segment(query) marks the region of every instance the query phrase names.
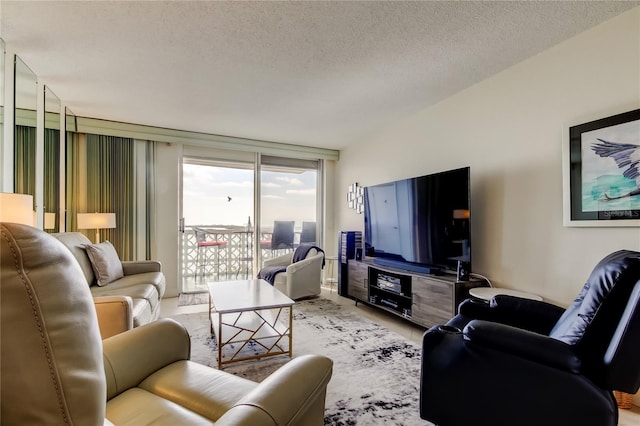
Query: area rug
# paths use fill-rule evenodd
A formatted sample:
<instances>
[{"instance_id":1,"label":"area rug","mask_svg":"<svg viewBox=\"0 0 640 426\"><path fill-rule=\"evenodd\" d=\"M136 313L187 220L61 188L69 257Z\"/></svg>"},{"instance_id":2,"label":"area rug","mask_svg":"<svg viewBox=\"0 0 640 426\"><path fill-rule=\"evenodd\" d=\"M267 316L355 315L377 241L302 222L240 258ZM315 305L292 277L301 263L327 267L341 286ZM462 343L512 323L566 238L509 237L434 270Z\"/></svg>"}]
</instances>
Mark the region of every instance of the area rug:
<instances>
[{"instance_id":1,"label":"area rug","mask_svg":"<svg viewBox=\"0 0 640 426\"><path fill-rule=\"evenodd\" d=\"M205 293L182 293L179 295L178 302L177 306L183 306L203 304L208 304L208 293L204 292Z\"/></svg>"},{"instance_id":2,"label":"area rug","mask_svg":"<svg viewBox=\"0 0 640 426\"><path fill-rule=\"evenodd\" d=\"M333 375L327 390L325 417L325 425L424 425L429 423L419 419L419 397L420 347L397 334L327 299L317 298L296 303L294 310L293 345L294 357L304 354L322 354L332 359L334 363ZM178 314L172 317L185 325L192 337L192 360L217 368L215 339L210 336L207 313ZM289 356L283 355L270 358L242 362L225 366L225 371L256 381L261 381L275 370L289 361Z\"/></svg>"}]
</instances>

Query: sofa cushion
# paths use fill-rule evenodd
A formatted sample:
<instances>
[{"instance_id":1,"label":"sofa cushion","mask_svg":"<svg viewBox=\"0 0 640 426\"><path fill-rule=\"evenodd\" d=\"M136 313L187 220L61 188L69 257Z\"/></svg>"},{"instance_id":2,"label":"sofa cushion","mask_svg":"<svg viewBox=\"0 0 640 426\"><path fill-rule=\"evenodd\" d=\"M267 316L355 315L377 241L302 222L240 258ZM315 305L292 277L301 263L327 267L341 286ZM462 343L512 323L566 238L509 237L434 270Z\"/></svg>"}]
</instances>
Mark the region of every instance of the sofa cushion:
<instances>
[{"instance_id":1,"label":"sofa cushion","mask_svg":"<svg viewBox=\"0 0 640 426\"><path fill-rule=\"evenodd\" d=\"M98 244L85 244L84 247L89 258L93 269L96 280L97 286L104 286L123 277L124 275L121 262L115 249L108 240Z\"/></svg>"},{"instance_id":2,"label":"sofa cushion","mask_svg":"<svg viewBox=\"0 0 640 426\"><path fill-rule=\"evenodd\" d=\"M145 425L151 424L170 425L208 425L212 424L211 420L201 416L179 405L145 390L138 388L133 388L124 392L107 402L106 407L106 418L114 424Z\"/></svg>"},{"instance_id":3,"label":"sofa cushion","mask_svg":"<svg viewBox=\"0 0 640 426\"><path fill-rule=\"evenodd\" d=\"M123 277L106 286L102 287L95 286L91 287L91 291L94 296L114 296L118 295L132 297L132 302L133 327L135 327L152 321L158 318L160 307L160 300L165 290L165 282L164 275L160 272L150 272Z\"/></svg>"},{"instance_id":4,"label":"sofa cushion","mask_svg":"<svg viewBox=\"0 0 640 426\"><path fill-rule=\"evenodd\" d=\"M219 370L209 368L203 365L188 361L178 361L149 376L139 384L140 388L178 404L203 416L210 419L217 419L230 409L247 394L257 387L257 383L238 376L227 374Z\"/></svg>"},{"instance_id":5,"label":"sofa cushion","mask_svg":"<svg viewBox=\"0 0 640 426\"><path fill-rule=\"evenodd\" d=\"M125 276L105 287L100 288L92 287L91 290L94 295L112 295L116 294L129 296L133 298L140 297L146 297L145 294L150 294L145 290L144 292L136 287L141 286L147 286L155 288L155 299L161 299L165 291L165 278L163 272L147 272L139 274Z\"/></svg>"}]
</instances>

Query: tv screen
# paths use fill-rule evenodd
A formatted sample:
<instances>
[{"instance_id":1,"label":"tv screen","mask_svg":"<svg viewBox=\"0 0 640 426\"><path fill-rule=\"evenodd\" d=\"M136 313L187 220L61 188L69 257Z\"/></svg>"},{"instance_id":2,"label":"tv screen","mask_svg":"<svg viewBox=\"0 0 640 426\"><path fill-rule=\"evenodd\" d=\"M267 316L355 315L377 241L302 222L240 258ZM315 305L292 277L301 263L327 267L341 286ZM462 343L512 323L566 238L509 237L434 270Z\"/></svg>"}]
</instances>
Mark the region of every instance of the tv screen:
<instances>
[{"instance_id":1,"label":"tv screen","mask_svg":"<svg viewBox=\"0 0 640 426\"><path fill-rule=\"evenodd\" d=\"M366 187L364 191L364 210L365 254L381 259L448 270L456 270L458 260L468 262L471 269L470 222L470 167L458 169Z\"/></svg>"}]
</instances>

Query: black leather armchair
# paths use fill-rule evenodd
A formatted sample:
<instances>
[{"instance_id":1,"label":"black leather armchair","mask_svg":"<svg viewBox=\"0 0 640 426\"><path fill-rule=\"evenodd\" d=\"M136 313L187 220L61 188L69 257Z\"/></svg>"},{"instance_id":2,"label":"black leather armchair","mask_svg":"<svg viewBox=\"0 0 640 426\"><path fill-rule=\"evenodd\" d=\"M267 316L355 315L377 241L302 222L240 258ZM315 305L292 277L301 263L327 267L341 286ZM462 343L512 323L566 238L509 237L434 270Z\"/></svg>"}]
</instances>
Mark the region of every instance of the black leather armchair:
<instances>
[{"instance_id":1,"label":"black leather armchair","mask_svg":"<svg viewBox=\"0 0 640 426\"><path fill-rule=\"evenodd\" d=\"M420 416L440 426L459 425L580 425L615 426L618 420L618 409L611 390L636 393L640 386L640 252L623 250L611 254L598 263L577 298L566 310L547 303L507 296L495 296L490 303L467 300L460 305L459 314L445 325L431 328L424 334L421 365Z\"/></svg>"}]
</instances>

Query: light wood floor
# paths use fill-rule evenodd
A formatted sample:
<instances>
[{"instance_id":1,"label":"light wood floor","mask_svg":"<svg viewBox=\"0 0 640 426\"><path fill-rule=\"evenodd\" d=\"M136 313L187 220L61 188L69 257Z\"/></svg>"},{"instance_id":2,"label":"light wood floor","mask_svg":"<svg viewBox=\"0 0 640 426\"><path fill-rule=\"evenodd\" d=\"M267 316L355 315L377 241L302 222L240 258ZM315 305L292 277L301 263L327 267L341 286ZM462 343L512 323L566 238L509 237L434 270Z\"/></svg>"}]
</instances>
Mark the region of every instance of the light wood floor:
<instances>
[{"instance_id":1,"label":"light wood floor","mask_svg":"<svg viewBox=\"0 0 640 426\"><path fill-rule=\"evenodd\" d=\"M339 296L334 285L333 289L322 288L322 296L332 300L348 309L358 313L363 316L368 318L416 343L420 344L425 329L393 315L372 307L360 303L356 308L353 300ZM162 300L161 315L165 317L183 313L206 312L208 308L208 305L177 306L178 298L167 298ZM619 426L640 426L640 407L634 406L629 410L620 410Z\"/></svg>"}]
</instances>

